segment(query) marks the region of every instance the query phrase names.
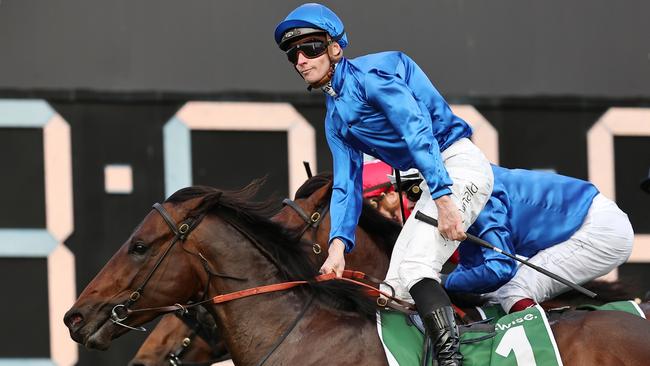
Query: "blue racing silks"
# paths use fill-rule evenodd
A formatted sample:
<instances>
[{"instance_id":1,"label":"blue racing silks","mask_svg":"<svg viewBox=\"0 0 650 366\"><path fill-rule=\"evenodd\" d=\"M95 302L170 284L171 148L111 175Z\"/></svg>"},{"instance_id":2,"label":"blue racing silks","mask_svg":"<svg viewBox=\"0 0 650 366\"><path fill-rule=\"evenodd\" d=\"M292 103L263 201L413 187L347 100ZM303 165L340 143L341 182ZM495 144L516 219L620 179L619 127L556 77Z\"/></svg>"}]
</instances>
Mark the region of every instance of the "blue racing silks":
<instances>
[{"instance_id":1,"label":"blue racing silks","mask_svg":"<svg viewBox=\"0 0 650 366\"><path fill-rule=\"evenodd\" d=\"M362 204L362 175L363 153L376 157L396 168L402 170L417 168L426 180L433 199L451 193L452 182L443 164L441 152L459 139L471 136L472 131L468 124L452 112L449 106L424 73L412 59L400 52L385 52L365 56L350 60L343 58L337 65L331 82L337 97L327 96L327 112L325 122L325 133L333 158L334 183L331 204L331 223L330 241L337 237L345 241L347 253L354 247L354 234Z\"/></svg>"},{"instance_id":2,"label":"blue racing silks","mask_svg":"<svg viewBox=\"0 0 650 366\"><path fill-rule=\"evenodd\" d=\"M478 236L495 246L511 254L517 254L530 258L539 251L568 240L582 225L594 198L599 192L593 184L585 181L552 173L519 169L507 169L493 165L494 185L492 195L477 219L467 232ZM450 291L481 293L492 292L513 278L517 269L517 262L503 255L472 243L464 242L459 245L460 264L449 274L444 287Z\"/></svg>"}]
</instances>

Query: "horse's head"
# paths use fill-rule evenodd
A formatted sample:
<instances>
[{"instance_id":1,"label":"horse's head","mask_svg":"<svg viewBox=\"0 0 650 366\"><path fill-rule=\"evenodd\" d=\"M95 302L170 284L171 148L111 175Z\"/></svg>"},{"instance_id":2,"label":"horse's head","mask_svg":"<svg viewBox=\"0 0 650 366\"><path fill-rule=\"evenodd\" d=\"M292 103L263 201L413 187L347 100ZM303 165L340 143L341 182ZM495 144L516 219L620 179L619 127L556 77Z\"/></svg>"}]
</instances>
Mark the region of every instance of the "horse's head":
<instances>
[{"instance_id":1,"label":"horse's head","mask_svg":"<svg viewBox=\"0 0 650 366\"><path fill-rule=\"evenodd\" d=\"M283 202L284 206L271 220L285 227L288 232L290 232L312 244L310 251L313 251L315 255L315 262L318 266L325 260L324 255L328 249L329 223L329 215L328 215L330 199L332 191L332 174L327 173L321 173L309 179L297 190L294 202L286 198Z\"/></svg>"},{"instance_id":2,"label":"horse's head","mask_svg":"<svg viewBox=\"0 0 650 366\"><path fill-rule=\"evenodd\" d=\"M165 203L150 212L105 266L87 286L69 311L64 315L64 322L69 329L72 339L90 348L107 349L111 341L129 330L119 322L135 327L152 319L159 314L152 312L135 313L130 315L126 312L133 309L183 303L196 298L203 291L201 278L206 276L196 250L193 235L202 217L188 217L188 213L198 205L199 199L191 199L180 203Z\"/></svg>"},{"instance_id":3,"label":"horse's head","mask_svg":"<svg viewBox=\"0 0 650 366\"><path fill-rule=\"evenodd\" d=\"M216 324L212 316L202 307L195 307L186 312L179 312L165 315L139 349L136 355L129 364L133 366L168 365L179 365L189 363L210 364L229 357L224 341L219 337Z\"/></svg>"},{"instance_id":4,"label":"horse's head","mask_svg":"<svg viewBox=\"0 0 650 366\"><path fill-rule=\"evenodd\" d=\"M295 201L285 200L285 207L271 219L312 244L308 250L312 252L310 257L315 258L315 264L319 266L323 263L327 256L330 227L329 205L332 192L332 173L325 172L308 179L297 191L295 195ZM346 266L353 269L360 270L374 277L383 278L386 273L390 254L401 227L397 222L391 221L378 211L376 205L371 205L367 200L363 206L356 235L356 249L346 256Z\"/></svg>"},{"instance_id":5,"label":"horse's head","mask_svg":"<svg viewBox=\"0 0 650 366\"><path fill-rule=\"evenodd\" d=\"M320 220L324 219L332 192L332 174L327 173L321 173L307 180L297 191L295 195L294 205L288 204L289 200L285 200L283 209L271 219L275 222L280 223L289 230L299 232L308 229L315 224L320 224Z\"/></svg>"}]
</instances>

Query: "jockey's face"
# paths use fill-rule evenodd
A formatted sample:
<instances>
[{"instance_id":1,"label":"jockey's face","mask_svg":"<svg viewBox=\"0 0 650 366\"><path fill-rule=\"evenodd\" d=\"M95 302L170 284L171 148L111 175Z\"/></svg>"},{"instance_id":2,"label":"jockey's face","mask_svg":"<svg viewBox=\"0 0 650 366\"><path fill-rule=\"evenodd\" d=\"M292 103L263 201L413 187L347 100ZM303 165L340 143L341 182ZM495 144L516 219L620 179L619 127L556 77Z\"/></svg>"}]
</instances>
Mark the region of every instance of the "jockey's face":
<instances>
[{"instance_id":1,"label":"jockey's face","mask_svg":"<svg viewBox=\"0 0 650 366\"><path fill-rule=\"evenodd\" d=\"M303 51L298 51L297 56L297 60L295 66L296 69L308 84L313 84L319 82L326 76L330 69L331 62L328 53L325 52L319 56L311 58L306 57ZM295 43L295 44L313 42L315 38L306 38ZM328 47L336 47L339 45L335 43Z\"/></svg>"},{"instance_id":2,"label":"jockey's face","mask_svg":"<svg viewBox=\"0 0 650 366\"><path fill-rule=\"evenodd\" d=\"M323 79L329 71L330 67L330 61L328 56L326 53L316 58L311 59L304 56L304 55L301 51L298 55L298 60L295 66L296 69L308 84L316 83Z\"/></svg>"},{"instance_id":3,"label":"jockey's face","mask_svg":"<svg viewBox=\"0 0 650 366\"><path fill-rule=\"evenodd\" d=\"M399 204L399 194L394 191L384 193L380 196L372 197L369 198L370 204L374 207L384 216L401 224L403 223L402 219L401 210ZM413 212L416 202L410 200L404 194L404 201L406 205L406 212Z\"/></svg>"},{"instance_id":4,"label":"jockey's face","mask_svg":"<svg viewBox=\"0 0 650 366\"><path fill-rule=\"evenodd\" d=\"M380 200L377 205L377 209L380 213L386 217L395 221L401 224L402 222L401 210L399 204L399 196L397 192L392 191L384 194Z\"/></svg>"}]
</instances>

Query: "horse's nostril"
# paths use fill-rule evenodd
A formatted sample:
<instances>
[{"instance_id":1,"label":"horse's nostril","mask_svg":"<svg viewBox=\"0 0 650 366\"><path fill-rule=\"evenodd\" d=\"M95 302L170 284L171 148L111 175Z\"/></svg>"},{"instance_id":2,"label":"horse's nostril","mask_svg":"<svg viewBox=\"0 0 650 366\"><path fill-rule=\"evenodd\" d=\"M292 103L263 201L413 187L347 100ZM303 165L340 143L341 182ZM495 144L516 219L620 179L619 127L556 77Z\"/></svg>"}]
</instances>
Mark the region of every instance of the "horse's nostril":
<instances>
[{"instance_id":1,"label":"horse's nostril","mask_svg":"<svg viewBox=\"0 0 650 366\"><path fill-rule=\"evenodd\" d=\"M75 312L70 312L66 314L64 318L64 322L68 328L72 329L76 329L82 323L84 319L80 312L73 311Z\"/></svg>"},{"instance_id":2,"label":"horse's nostril","mask_svg":"<svg viewBox=\"0 0 650 366\"><path fill-rule=\"evenodd\" d=\"M139 362L133 362L129 363L129 366L146 366L146 364Z\"/></svg>"}]
</instances>

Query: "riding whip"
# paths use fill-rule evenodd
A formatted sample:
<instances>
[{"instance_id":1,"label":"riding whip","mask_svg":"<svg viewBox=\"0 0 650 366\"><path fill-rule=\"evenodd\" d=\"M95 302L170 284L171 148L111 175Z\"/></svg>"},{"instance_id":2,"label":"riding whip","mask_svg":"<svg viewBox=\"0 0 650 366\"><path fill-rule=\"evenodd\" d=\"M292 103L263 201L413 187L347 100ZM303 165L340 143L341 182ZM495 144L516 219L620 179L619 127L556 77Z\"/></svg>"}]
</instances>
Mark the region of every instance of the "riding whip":
<instances>
[{"instance_id":1,"label":"riding whip","mask_svg":"<svg viewBox=\"0 0 650 366\"><path fill-rule=\"evenodd\" d=\"M555 280L560 282L577 291L591 298L595 298L597 294L581 286L559 276L545 269L531 263L526 260L519 257L503 251L502 249L498 248L484 240L469 233L465 233L468 240L480 246L490 249L517 261ZM434 218L419 211L415 214L415 218L421 221L436 227L438 226L438 221Z\"/></svg>"}]
</instances>

